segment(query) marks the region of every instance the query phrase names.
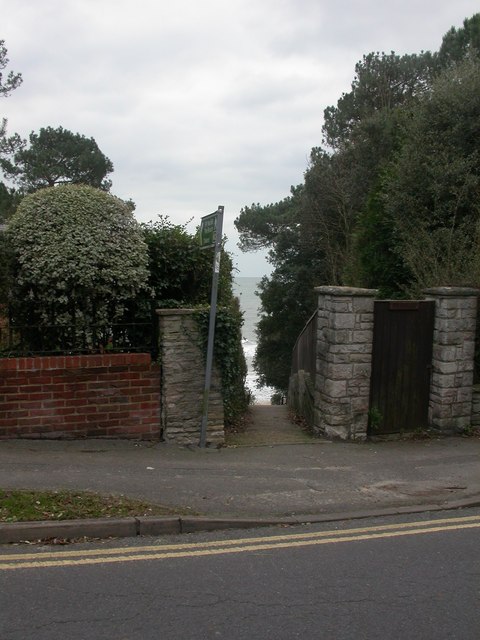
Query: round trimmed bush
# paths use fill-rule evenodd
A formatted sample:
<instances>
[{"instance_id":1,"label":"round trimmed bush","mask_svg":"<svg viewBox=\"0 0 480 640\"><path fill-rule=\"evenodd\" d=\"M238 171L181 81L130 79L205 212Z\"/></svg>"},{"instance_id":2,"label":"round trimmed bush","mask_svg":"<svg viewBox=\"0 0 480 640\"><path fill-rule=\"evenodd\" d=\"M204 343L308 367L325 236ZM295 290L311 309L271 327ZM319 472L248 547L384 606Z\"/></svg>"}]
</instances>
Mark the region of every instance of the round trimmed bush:
<instances>
[{"instance_id":1,"label":"round trimmed bush","mask_svg":"<svg viewBox=\"0 0 480 640\"><path fill-rule=\"evenodd\" d=\"M15 273L11 304L13 319L18 324L28 324L88 326L92 324L121 322L128 305L146 285L148 274L147 250L140 227L134 219L130 208L121 200L104 191L85 185L63 185L40 190L24 198L9 223L8 233L15 257Z\"/></svg>"}]
</instances>

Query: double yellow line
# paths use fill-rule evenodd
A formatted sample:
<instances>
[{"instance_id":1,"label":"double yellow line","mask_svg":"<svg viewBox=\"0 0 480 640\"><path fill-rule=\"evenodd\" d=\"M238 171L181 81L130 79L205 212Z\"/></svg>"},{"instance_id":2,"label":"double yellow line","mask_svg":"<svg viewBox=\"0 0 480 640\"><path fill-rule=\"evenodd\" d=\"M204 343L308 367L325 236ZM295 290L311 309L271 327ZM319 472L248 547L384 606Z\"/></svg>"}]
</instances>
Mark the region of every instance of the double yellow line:
<instances>
[{"instance_id":1,"label":"double yellow line","mask_svg":"<svg viewBox=\"0 0 480 640\"><path fill-rule=\"evenodd\" d=\"M262 551L359 541L417 535L476 528L480 528L480 516L466 516L404 523L390 524L368 527L307 533L278 535L205 542L87 550L75 550L13 554L0 554L0 571L49 567L63 567L102 564L160 560L171 558L186 558Z\"/></svg>"}]
</instances>

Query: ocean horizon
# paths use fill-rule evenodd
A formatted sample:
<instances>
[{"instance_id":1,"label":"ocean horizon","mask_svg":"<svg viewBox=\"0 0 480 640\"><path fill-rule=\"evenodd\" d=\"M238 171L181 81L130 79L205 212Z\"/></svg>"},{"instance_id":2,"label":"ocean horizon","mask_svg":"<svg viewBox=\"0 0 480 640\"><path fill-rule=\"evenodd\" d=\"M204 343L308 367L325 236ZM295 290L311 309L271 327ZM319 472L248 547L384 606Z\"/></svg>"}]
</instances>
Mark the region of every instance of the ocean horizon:
<instances>
[{"instance_id":1,"label":"ocean horizon","mask_svg":"<svg viewBox=\"0 0 480 640\"><path fill-rule=\"evenodd\" d=\"M239 276L234 278L233 288L234 294L239 299L241 311L243 312L244 322L242 329L242 343L248 368L247 385L254 396L256 404L270 404L270 399L275 390L268 387L258 387L258 376L253 367L253 361L257 346L258 340L256 332L256 326L261 316L260 307L261 305L259 297L255 294L262 277L243 277Z\"/></svg>"}]
</instances>

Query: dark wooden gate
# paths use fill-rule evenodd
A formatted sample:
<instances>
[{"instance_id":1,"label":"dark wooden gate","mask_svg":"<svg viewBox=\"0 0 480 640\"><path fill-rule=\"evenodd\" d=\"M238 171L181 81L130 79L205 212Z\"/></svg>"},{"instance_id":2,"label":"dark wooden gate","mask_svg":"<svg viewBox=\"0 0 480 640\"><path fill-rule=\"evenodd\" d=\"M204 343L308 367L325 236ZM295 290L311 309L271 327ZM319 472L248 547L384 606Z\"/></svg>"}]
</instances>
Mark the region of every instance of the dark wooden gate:
<instances>
[{"instance_id":1,"label":"dark wooden gate","mask_svg":"<svg viewBox=\"0 0 480 640\"><path fill-rule=\"evenodd\" d=\"M374 309L374 329L369 429L370 435L413 431L427 426L434 319L434 301L376 301Z\"/></svg>"}]
</instances>

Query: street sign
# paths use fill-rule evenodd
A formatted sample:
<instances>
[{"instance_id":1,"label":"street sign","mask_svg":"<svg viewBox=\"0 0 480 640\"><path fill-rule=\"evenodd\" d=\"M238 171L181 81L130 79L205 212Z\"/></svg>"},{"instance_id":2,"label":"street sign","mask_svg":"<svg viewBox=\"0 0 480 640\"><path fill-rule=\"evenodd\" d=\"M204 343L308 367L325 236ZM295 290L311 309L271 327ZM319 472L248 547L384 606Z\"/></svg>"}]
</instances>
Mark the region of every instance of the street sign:
<instances>
[{"instance_id":1,"label":"street sign","mask_svg":"<svg viewBox=\"0 0 480 640\"><path fill-rule=\"evenodd\" d=\"M222 243L222 234L224 210L224 206L219 206L216 212L202 218L201 227L201 248L214 247L214 253L210 311L205 376L202 417L199 446L203 448L206 446L206 439L208 419L208 408L212 374L215 328L217 299Z\"/></svg>"},{"instance_id":2,"label":"street sign","mask_svg":"<svg viewBox=\"0 0 480 640\"><path fill-rule=\"evenodd\" d=\"M200 232L200 244L201 248L210 248L216 246L216 232L218 215L218 211L213 213L206 216L202 217L201 221Z\"/></svg>"}]
</instances>

